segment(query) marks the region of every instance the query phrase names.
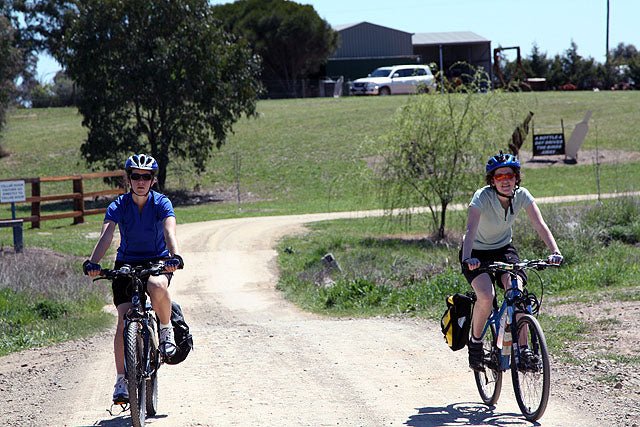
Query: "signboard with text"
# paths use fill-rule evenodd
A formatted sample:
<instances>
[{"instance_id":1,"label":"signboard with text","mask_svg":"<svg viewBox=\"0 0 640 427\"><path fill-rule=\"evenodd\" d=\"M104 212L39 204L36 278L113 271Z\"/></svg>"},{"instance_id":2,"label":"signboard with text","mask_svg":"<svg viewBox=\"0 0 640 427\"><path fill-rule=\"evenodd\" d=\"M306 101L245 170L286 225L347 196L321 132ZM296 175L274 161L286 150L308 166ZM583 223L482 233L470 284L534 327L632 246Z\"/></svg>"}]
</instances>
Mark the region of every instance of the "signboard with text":
<instances>
[{"instance_id":1,"label":"signboard with text","mask_svg":"<svg viewBox=\"0 0 640 427\"><path fill-rule=\"evenodd\" d=\"M23 202L26 200L25 191L25 182L21 180L22 181L0 181L0 203L4 203Z\"/></svg>"},{"instance_id":2,"label":"signboard with text","mask_svg":"<svg viewBox=\"0 0 640 427\"><path fill-rule=\"evenodd\" d=\"M559 133L557 134L533 134L533 156L556 155L565 155L565 142L563 133Z\"/></svg>"}]
</instances>

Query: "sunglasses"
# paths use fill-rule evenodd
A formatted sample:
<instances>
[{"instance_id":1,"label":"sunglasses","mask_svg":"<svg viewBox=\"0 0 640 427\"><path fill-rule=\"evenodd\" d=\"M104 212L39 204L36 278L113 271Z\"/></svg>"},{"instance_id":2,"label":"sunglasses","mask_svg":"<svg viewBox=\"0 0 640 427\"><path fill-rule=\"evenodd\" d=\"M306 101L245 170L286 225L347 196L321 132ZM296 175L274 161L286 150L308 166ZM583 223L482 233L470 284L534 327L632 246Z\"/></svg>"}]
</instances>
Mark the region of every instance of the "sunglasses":
<instances>
[{"instance_id":1,"label":"sunglasses","mask_svg":"<svg viewBox=\"0 0 640 427\"><path fill-rule=\"evenodd\" d=\"M517 176L513 173L505 173L503 174L495 174L493 177L495 180L500 182L513 179Z\"/></svg>"},{"instance_id":2,"label":"sunglasses","mask_svg":"<svg viewBox=\"0 0 640 427\"><path fill-rule=\"evenodd\" d=\"M145 174L131 173L129 176L131 180L137 181L143 179L141 180L147 181L151 181L153 177L153 175L151 174Z\"/></svg>"}]
</instances>

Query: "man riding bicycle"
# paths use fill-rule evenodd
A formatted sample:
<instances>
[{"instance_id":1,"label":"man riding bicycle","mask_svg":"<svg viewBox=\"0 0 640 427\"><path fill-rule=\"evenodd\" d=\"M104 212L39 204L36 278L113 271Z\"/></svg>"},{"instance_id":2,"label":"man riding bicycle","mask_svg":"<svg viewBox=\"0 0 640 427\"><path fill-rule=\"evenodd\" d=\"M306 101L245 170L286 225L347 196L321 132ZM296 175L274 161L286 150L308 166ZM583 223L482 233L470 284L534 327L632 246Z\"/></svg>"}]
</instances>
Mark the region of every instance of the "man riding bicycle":
<instances>
[{"instance_id":1,"label":"man riding bicycle","mask_svg":"<svg viewBox=\"0 0 640 427\"><path fill-rule=\"evenodd\" d=\"M176 345L171 324L171 299L168 288L174 271L183 266L176 237L176 219L172 204L166 196L150 189L156 182L155 176L159 165L151 155L135 154L126 159L125 168L131 191L120 196L110 204L107 210L99 239L89 259L84 262L83 271L91 277L99 276L101 268L99 263L111 245L116 225L120 233L120 240L114 268L118 269L123 265L140 265L161 260L165 261L164 274L148 277L145 287L159 320L160 350L165 356L172 356L176 351ZM127 403L129 397L125 377L123 332L125 315L131 306L131 298L132 292L130 282L114 280L112 285L113 301L118 313L117 327L114 339L114 352L117 375L113 396L113 403Z\"/></svg>"},{"instance_id":2,"label":"man riding bicycle","mask_svg":"<svg viewBox=\"0 0 640 427\"><path fill-rule=\"evenodd\" d=\"M472 335L468 344L470 368L477 371L483 371L483 345L480 338L487 319L491 312L495 294L491 277L479 268L482 262L492 262L497 261L515 263L520 261L517 250L512 244L512 226L520 210L525 209L533 227L551 252L547 262L559 265L563 259L553 235L546 224L534 199L526 188L520 187L521 179L520 162L514 155L501 153L491 157L486 165L486 186L476 191L469 205L467 224L460 255L460 260L463 274L474 290L477 297L472 316ZM505 289L510 285L510 275L505 273L499 279ZM520 289L526 281L525 272L518 272L518 281Z\"/></svg>"}]
</instances>

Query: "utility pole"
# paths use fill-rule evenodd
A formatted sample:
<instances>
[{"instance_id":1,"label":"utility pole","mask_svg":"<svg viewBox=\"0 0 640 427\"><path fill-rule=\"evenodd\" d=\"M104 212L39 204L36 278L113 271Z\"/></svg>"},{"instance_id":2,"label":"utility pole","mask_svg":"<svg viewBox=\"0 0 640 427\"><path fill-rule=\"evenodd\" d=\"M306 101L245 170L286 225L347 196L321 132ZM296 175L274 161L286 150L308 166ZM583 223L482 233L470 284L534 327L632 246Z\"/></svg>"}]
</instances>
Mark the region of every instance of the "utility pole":
<instances>
[{"instance_id":1,"label":"utility pole","mask_svg":"<svg viewBox=\"0 0 640 427\"><path fill-rule=\"evenodd\" d=\"M606 57L605 55L606 60L605 64L607 65L607 69L608 69L609 61L609 27L610 7L610 2L611 1L607 0L607 9L606 20L607 18L606 25Z\"/></svg>"}]
</instances>

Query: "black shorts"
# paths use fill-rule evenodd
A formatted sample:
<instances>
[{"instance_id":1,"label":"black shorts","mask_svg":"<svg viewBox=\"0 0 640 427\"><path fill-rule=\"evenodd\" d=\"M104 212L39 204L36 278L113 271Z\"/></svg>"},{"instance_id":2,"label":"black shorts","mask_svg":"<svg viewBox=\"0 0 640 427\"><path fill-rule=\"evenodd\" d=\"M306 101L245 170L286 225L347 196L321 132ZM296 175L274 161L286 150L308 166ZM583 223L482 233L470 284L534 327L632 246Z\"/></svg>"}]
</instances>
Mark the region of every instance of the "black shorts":
<instances>
[{"instance_id":1,"label":"black shorts","mask_svg":"<svg viewBox=\"0 0 640 427\"><path fill-rule=\"evenodd\" d=\"M520 258L516 249L513 245L509 244L500 248L491 250L481 250L473 249L470 258L477 258L481 263L485 263L498 261L502 262L515 263L520 262ZM462 249L459 250L459 260L461 264L462 273L465 277L469 284L479 275L485 273L485 271L481 269L469 270L469 269L466 263L462 263ZM517 273L522 279L525 284L527 283L527 277L525 271L518 271ZM495 280L495 276L491 278Z\"/></svg>"},{"instance_id":2,"label":"black shorts","mask_svg":"<svg viewBox=\"0 0 640 427\"><path fill-rule=\"evenodd\" d=\"M113 302L116 307L121 304L131 302L132 294L133 291L131 282L127 279L123 278L119 278L112 281ZM159 259L152 259L150 260L133 262L116 261L114 265L114 269L118 269L126 264L133 266L144 265L159 261ZM163 273L168 279L169 285L174 273ZM143 282L144 292L147 293L147 278Z\"/></svg>"}]
</instances>

